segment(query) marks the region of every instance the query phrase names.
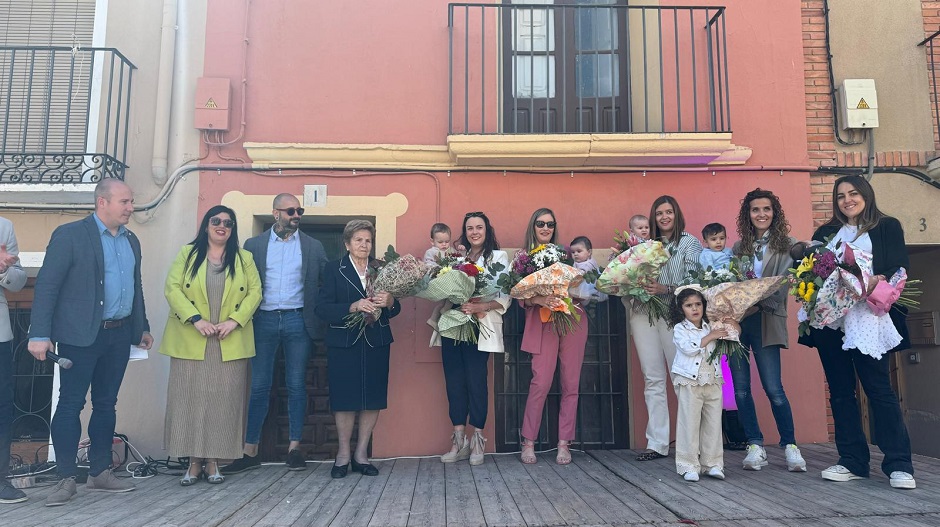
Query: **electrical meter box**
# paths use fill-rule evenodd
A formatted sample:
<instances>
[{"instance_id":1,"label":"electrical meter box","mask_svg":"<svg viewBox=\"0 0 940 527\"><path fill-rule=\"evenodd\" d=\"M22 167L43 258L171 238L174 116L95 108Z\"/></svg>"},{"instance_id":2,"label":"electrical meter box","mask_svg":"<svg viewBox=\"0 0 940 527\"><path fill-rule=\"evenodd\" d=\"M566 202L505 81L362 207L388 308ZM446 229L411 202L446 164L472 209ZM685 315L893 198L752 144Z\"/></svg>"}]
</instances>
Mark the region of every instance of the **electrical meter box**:
<instances>
[{"instance_id":1,"label":"electrical meter box","mask_svg":"<svg viewBox=\"0 0 940 527\"><path fill-rule=\"evenodd\" d=\"M203 77L196 80L195 110L194 121L195 128L203 130L228 131L229 126L231 107L231 81L227 78L211 78Z\"/></svg>"},{"instance_id":2,"label":"electrical meter box","mask_svg":"<svg viewBox=\"0 0 940 527\"><path fill-rule=\"evenodd\" d=\"M867 129L879 127L878 116L878 105L874 79L845 79L840 89L840 108L841 126L842 130L851 129Z\"/></svg>"}]
</instances>

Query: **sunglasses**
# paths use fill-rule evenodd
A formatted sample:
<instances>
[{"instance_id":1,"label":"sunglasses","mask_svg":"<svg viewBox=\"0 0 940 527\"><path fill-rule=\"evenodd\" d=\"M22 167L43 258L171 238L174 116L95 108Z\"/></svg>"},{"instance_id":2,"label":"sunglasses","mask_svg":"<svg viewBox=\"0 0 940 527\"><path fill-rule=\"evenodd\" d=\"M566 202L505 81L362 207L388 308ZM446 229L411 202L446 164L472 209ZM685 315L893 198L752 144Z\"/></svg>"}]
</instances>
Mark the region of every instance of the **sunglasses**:
<instances>
[{"instance_id":1,"label":"sunglasses","mask_svg":"<svg viewBox=\"0 0 940 527\"><path fill-rule=\"evenodd\" d=\"M301 207L294 208L293 206L289 208L277 208L274 210L285 212L288 216L292 216L296 214L300 216L304 215L305 209Z\"/></svg>"},{"instance_id":2,"label":"sunglasses","mask_svg":"<svg viewBox=\"0 0 940 527\"><path fill-rule=\"evenodd\" d=\"M547 227L551 229L554 229L556 225L556 221L535 221L534 224L536 228L543 228Z\"/></svg>"},{"instance_id":3,"label":"sunglasses","mask_svg":"<svg viewBox=\"0 0 940 527\"><path fill-rule=\"evenodd\" d=\"M482 211L478 211L476 212L470 212L465 215L465 219L466 219L474 217L484 217L484 213Z\"/></svg>"},{"instance_id":4,"label":"sunglasses","mask_svg":"<svg viewBox=\"0 0 940 527\"><path fill-rule=\"evenodd\" d=\"M216 227L222 224L225 228L230 229L235 226L235 221L230 219L223 219L216 217L212 217L214 218L210 218L209 223L212 226Z\"/></svg>"}]
</instances>

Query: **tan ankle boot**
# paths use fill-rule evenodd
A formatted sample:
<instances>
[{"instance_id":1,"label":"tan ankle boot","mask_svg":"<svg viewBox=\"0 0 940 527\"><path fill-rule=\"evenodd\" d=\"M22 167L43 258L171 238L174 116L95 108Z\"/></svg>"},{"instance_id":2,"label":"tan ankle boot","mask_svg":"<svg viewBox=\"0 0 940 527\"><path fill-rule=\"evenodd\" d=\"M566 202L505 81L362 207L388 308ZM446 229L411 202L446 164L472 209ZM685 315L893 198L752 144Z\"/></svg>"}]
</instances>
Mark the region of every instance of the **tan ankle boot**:
<instances>
[{"instance_id":1,"label":"tan ankle boot","mask_svg":"<svg viewBox=\"0 0 940 527\"><path fill-rule=\"evenodd\" d=\"M465 460L469 458L471 454L471 446L470 441L468 441L463 431L455 431L452 436L452 447L450 451L441 456L441 461L444 463L450 463Z\"/></svg>"},{"instance_id":2,"label":"tan ankle boot","mask_svg":"<svg viewBox=\"0 0 940 527\"><path fill-rule=\"evenodd\" d=\"M484 458L485 444L486 440L480 430L476 430L473 435L470 441L470 452L469 461L471 466L475 466L483 464Z\"/></svg>"}]
</instances>

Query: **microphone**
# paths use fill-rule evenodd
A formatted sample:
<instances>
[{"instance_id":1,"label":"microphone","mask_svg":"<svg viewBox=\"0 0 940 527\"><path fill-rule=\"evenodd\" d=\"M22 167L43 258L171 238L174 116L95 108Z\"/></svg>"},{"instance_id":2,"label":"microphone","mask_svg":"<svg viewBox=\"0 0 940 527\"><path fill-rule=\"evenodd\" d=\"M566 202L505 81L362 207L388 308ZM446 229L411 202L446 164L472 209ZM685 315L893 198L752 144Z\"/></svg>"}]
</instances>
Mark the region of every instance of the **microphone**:
<instances>
[{"instance_id":1,"label":"microphone","mask_svg":"<svg viewBox=\"0 0 940 527\"><path fill-rule=\"evenodd\" d=\"M47 360L51 360L57 363L61 368L66 369L70 369L74 363L72 361L66 358L56 355L58 354L48 351L46 353Z\"/></svg>"},{"instance_id":2,"label":"microphone","mask_svg":"<svg viewBox=\"0 0 940 527\"><path fill-rule=\"evenodd\" d=\"M789 251L790 257L794 260L799 261L808 256L814 253L817 248L825 245L821 242L815 240L808 243L804 242L798 242L793 245Z\"/></svg>"}]
</instances>

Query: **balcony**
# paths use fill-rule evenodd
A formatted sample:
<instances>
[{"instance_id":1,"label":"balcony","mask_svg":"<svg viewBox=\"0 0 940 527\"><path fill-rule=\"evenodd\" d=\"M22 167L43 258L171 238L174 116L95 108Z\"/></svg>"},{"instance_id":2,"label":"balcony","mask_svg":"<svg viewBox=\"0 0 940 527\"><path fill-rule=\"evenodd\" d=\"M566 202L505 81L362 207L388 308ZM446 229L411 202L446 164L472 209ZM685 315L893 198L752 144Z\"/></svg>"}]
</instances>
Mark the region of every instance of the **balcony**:
<instances>
[{"instance_id":1,"label":"balcony","mask_svg":"<svg viewBox=\"0 0 940 527\"><path fill-rule=\"evenodd\" d=\"M751 151L731 144L731 99L729 91L725 7L616 6L600 1L592 4L530 3L499 4L455 3L449 5L449 97L448 148L457 165L536 166L548 163L558 166L677 166L744 163Z\"/></svg>"},{"instance_id":2,"label":"balcony","mask_svg":"<svg viewBox=\"0 0 940 527\"><path fill-rule=\"evenodd\" d=\"M125 174L132 75L136 67L116 49L42 46L0 46L0 119L2 123L2 136L0 140L0 184L70 184L91 187L103 178L123 179Z\"/></svg>"}]
</instances>

